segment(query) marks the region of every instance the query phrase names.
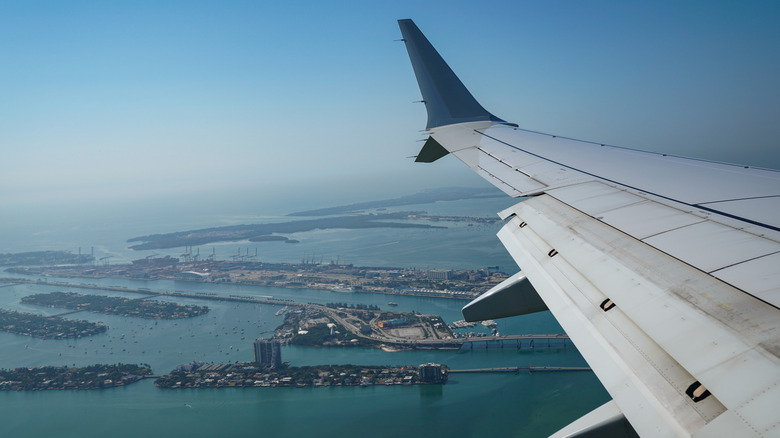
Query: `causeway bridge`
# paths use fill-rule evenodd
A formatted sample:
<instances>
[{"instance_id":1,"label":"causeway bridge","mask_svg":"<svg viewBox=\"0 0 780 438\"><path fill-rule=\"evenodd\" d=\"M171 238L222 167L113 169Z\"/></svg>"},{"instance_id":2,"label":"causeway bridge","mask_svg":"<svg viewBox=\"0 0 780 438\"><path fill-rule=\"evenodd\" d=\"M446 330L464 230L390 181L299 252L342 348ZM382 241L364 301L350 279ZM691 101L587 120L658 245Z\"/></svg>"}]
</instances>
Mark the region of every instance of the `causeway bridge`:
<instances>
[{"instance_id":1,"label":"causeway bridge","mask_svg":"<svg viewBox=\"0 0 780 438\"><path fill-rule=\"evenodd\" d=\"M358 330L339 318L335 311L322 305L299 303L284 299L276 299L266 296L253 297L232 295L228 296L212 294L175 291L155 291L145 288L131 288L116 286L63 282L39 279L35 280L19 278L1 280L7 282L3 286L22 283L51 286L103 290L139 294L145 296L140 299L158 296L166 296L221 301L227 301L277 305L295 307L315 307L327 313L359 337L420 349L462 349L512 348L525 349L573 346L567 334L529 334L451 338L418 339L400 338L385 335L380 337L362 335ZM65 312L59 315L60 316L78 312L78 310Z\"/></svg>"},{"instance_id":2,"label":"causeway bridge","mask_svg":"<svg viewBox=\"0 0 780 438\"><path fill-rule=\"evenodd\" d=\"M502 367L490 368L464 369L449 369L447 373L512 373L516 374L522 371L526 371L530 373L535 372L559 372L582 371L591 371L591 367L571 367L549 366L536 366L530 365L528 366Z\"/></svg>"}]
</instances>

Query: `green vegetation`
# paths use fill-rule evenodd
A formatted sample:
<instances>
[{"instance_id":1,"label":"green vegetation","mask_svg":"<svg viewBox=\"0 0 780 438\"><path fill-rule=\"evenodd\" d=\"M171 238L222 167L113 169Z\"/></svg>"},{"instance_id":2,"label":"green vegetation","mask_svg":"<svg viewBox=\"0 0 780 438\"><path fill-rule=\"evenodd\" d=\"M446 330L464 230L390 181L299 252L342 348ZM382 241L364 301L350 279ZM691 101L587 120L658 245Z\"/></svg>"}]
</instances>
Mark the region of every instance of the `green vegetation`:
<instances>
[{"instance_id":1,"label":"green vegetation","mask_svg":"<svg viewBox=\"0 0 780 438\"><path fill-rule=\"evenodd\" d=\"M12 333L46 339L58 339L79 338L93 335L105 332L108 329L106 325L80 320L70 320L57 317L49 317L38 315L4 310L0 309L0 330Z\"/></svg>"},{"instance_id":2,"label":"green vegetation","mask_svg":"<svg viewBox=\"0 0 780 438\"><path fill-rule=\"evenodd\" d=\"M39 294L22 297L21 303L52 307L60 307L75 310L144 318L151 319L178 319L198 316L205 314L210 310L206 306L184 305L168 302L140 300L134 300L118 297L113 297L97 295L85 295L74 293L55 292L47 294Z\"/></svg>"},{"instance_id":3,"label":"green vegetation","mask_svg":"<svg viewBox=\"0 0 780 438\"><path fill-rule=\"evenodd\" d=\"M126 385L135 382L152 373L149 364L136 365L122 363L114 365L103 365L99 364L74 368L48 366L32 368L17 368L13 370L0 370L0 390L52 390L75 389L99 389Z\"/></svg>"},{"instance_id":4,"label":"green vegetation","mask_svg":"<svg viewBox=\"0 0 780 438\"><path fill-rule=\"evenodd\" d=\"M307 328L305 334L296 334L289 343L300 346L313 346L317 347L324 346L366 346L374 343L369 340L360 338L346 330L340 325L336 324L332 330L327 325L321 324Z\"/></svg>"}]
</instances>

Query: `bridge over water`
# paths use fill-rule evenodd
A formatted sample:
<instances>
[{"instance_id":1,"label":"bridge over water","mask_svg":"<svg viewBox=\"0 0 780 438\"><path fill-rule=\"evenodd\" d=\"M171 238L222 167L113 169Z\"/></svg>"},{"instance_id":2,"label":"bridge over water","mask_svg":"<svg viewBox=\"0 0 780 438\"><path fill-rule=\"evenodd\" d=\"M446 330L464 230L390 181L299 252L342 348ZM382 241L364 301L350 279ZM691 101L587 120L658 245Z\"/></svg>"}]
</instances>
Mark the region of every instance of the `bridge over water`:
<instances>
[{"instance_id":1,"label":"bridge over water","mask_svg":"<svg viewBox=\"0 0 780 438\"><path fill-rule=\"evenodd\" d=\"M482 348L525 348L548 347L558 347L573 346L567 334L521 334L519 335L509 335L440 339L428 339L413 341L410 343L418 348L465 348L469 349Z\"/></svg>"},{"instance_id":2,"label":"bridge over water","mask_svg":"<svg viewBox=\"0 0 780 438\"><path fill-rule=\"evenodd\" d=\"M429 339L422 339L416 340L393 338L379 339L367 337L356 329L353 333L357 336L398 345L409 346L420 349L501 348L565 347L572 345L567 334L529 334ZM91 289L140 294L145 296L140 299L150 298L156 296L168 296L208 300L241 302L287 306L315 307L324 311L336 319L340 320L333 310L321 305L297 303L289 300L277 299L268 296L254 297L232 295L228 296L212 294L175 291L153 291L146 288L130 288L118 286L87 284L77 284L39 279L35 280L14 278L6 280L10 284L26 283L52 286ZM79 312L75 310L60 314L59 316ZM348 329L348 325L342 324Z\"/></svg>"},{"instance_id":3,"label":"bridge over water","mask_svg":"<svg viewBox=\"0 0 780 438\"><path fill-rule=\"evenodd\" d=\"M450 369L447 373L514 373L516 374L522 371L533 372L558 372L581 371L591 371L591 367L569 367L547 366L536 366L530 365L528 366L504 367L488 368L466 369Z\"/></svg>"}]
</instances>

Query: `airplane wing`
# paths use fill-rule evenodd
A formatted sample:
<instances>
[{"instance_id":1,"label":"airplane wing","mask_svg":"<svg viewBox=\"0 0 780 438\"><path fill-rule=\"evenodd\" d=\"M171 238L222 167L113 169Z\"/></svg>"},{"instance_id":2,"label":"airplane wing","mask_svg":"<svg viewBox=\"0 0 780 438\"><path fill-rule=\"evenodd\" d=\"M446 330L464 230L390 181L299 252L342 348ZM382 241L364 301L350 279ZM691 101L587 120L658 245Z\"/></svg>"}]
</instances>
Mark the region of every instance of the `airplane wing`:
<instances>
[{"instance_id":1,"label":"airplane wing","mask_svg":"<svg viewBox=\"0 0 780 438\"><path fill-rule=\"evenodd\" d=\"M498 214L506 223L497 235L522 270L462 309L466 320L492 319L550 309L614 399L553 436L590 436L622 430L625 436L768 437L780 434L780 171L646 152L529 131L501 120L482 108L411 20L398 22L427 108L429 137L416 161L431 162L451 153L491 183L512 197L530 197Z\"/></svg>"}]
</instances>

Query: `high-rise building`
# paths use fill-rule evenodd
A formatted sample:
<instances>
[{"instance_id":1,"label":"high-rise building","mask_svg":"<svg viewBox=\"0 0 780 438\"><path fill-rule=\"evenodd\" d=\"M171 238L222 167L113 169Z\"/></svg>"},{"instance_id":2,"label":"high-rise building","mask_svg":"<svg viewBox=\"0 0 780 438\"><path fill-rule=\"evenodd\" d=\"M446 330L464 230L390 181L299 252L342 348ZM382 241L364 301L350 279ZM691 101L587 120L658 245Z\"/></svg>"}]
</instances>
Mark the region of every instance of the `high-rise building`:
<instances>
[{"instance_id":1,"label":"high-rise building","mask_svg":"<svg viewBox=\"0 0 780 438\"><path fill-rule=\"evenodd\" d=\"M447 379L447 375L442 368L442 365L433 363L427 363L419 366L419 376L420 382L427 383L444 383Z\"/></svg>"},{"instance_id":2,"label":"high-rise building","mask_svg":"<svg viewBox=\"0 0 780 438\"><path fill-rule=\"evenodd\" d=\"M280 342L266 339L258 338L254 343L254 350L255 362L264 367L272 369L281 367L282 362L281 355Z\"/></svg>"}]
</instances>

